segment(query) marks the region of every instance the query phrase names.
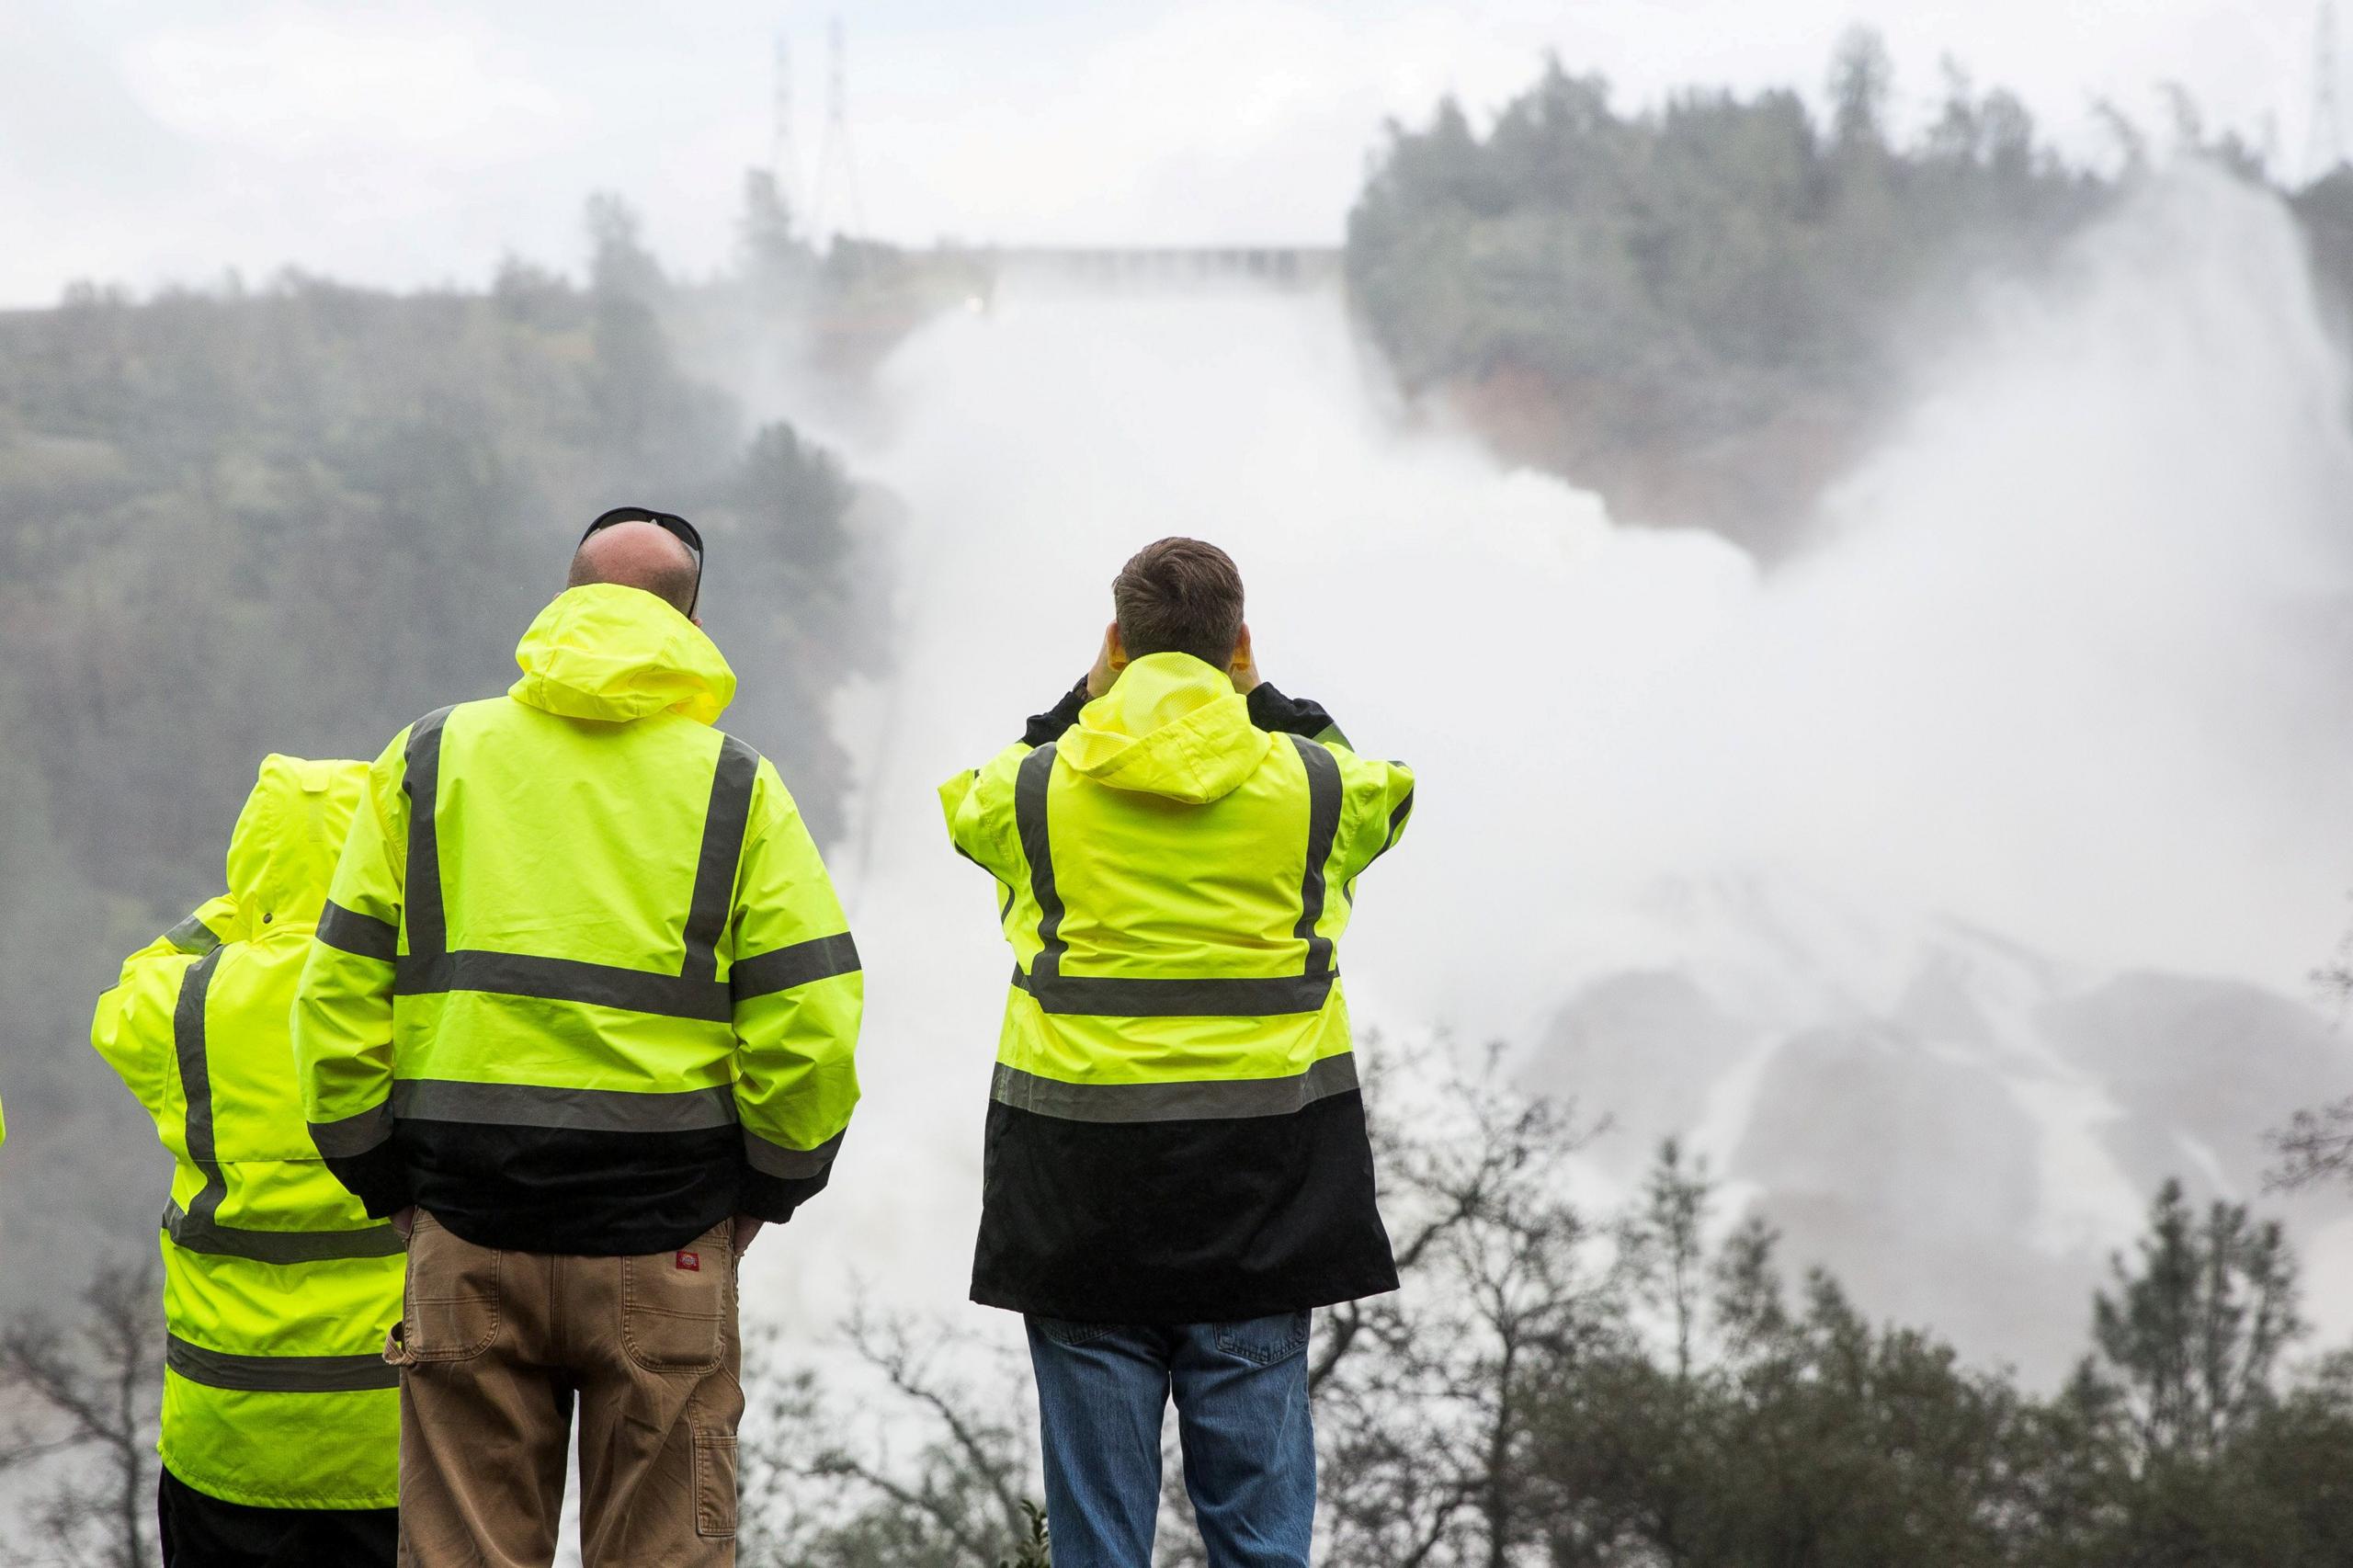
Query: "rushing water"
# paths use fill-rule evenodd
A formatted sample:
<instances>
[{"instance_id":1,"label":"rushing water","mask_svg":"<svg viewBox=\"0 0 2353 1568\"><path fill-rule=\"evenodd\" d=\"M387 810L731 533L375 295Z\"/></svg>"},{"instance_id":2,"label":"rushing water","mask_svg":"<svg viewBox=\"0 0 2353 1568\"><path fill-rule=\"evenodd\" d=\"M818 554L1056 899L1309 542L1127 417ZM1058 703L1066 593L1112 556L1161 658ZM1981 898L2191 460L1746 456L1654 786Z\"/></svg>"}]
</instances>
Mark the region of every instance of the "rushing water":
<instances>
[{"instance_id":1,"label":"rushing water","mask_svg":"<svg viewBox=\"0 0 2353 1568\"><path fill-rule=\"evenodd\" d=\"M1771 886L1836 915L1736 940L1785 946L1824 1018L1886 983L1887 951L1926 920L1965 922L2086 970L2158 969L2239 977L2293 991L2339 937L2353 875L2347 610L2353 574L2353 466L2343 360L2327 344L2291 225L2270 199L2193 175L2160 184L2077 245L2054 278L1989 299L1984 331L1922 373L1927 392L1824 507L1817 550L1769 574L1715 536L1614 527L1596 499L1546 477L1502 471L1466 437L1403 432L1336 295L1227 292L1004 298L923 329L881 369L871 425L846 435L857 472L904 501L896 678L844 703L839 722L863 767L862 833L840 865L870 981L864 1106L831 1191L754 1262L752 1289L770 1313L813 1324L842 1306L853 1270L893 1305L954 1308L978 1206L979 1129L1006 969L987 880L948 850L932 788L1006 743L1085 668L1108 611L1108 581L1133 547L1176 531L1222 542L1243 566L1263 670L1282 687L1324 700L1363 748L1412 761L1423 781L1414 832L1367 880L1344 961L1358 1017L1392 1030L1531 1040L1584 980L1631 966L1708 968L1723 925L1660 919L1661 885ZM2096 1087L2058 1085L2041 1153L2045 1183L2100 1192L2091 1229L2120 1237L2138 1198L2084 1141L2103 1115Z\"/></svg>"}]
</instances>

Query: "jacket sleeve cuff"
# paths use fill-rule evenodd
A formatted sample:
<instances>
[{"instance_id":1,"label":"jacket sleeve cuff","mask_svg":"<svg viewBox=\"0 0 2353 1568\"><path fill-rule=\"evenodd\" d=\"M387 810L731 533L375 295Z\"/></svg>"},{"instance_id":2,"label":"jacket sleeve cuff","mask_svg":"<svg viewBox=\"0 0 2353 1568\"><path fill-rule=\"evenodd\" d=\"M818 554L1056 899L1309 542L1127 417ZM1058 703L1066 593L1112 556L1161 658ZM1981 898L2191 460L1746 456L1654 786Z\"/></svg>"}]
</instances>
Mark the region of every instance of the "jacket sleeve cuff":
<instances>
[{"instance_id":1,"label":"jacket sleeve cuff","mask_svg":"<svg viewBox=\"0 0 2353 1568\"><path fill-rule=\"evenodd\" d=\"M1080 710L1089 699L1086 677L1083 676L1052 708L1029 718L1022 740L1033 749L1055 742L1077 721Z\"/></svg>"},{"instance_id":2,"label":"jacket sleeve cuff","mask_svg":"<svg viewBox=\"0 0 2353 1568\"><path fill-rule=\"evenodd\" d=\"M1249 720L1256 727L1272 733L1290 733L1347 745L1347 738L1322 705L1311 699L1292 699L1264 680L1246 695Z\"/></svg>"},{"instance_id":3,"label":"jacket sleeve cuff","mask_svg":"<svg viewBox=\"0 0 2353 1568\"><path fill-rule=\"evenodd\" d=\"M746 1166L742 1175L736 1208L737 1212L772 1223L787 1223L800 1205L819 1193L827 1185L831 1171L809 1177L783 1178L767 1175Z\"/></svg>"}]
</instances>

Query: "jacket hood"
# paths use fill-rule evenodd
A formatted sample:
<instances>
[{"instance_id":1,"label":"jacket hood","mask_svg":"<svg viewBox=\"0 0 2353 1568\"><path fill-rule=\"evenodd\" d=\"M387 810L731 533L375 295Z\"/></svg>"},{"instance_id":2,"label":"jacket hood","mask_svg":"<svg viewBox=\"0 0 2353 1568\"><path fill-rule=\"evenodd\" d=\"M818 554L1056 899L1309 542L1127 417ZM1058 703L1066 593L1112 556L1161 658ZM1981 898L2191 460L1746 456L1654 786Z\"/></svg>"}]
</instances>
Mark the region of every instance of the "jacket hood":
<instances>
[{"instance_id":1,"label":"jacket hood","mask_svg":"<svg viewBox=\"0 0 2353 1568\"><path fill-rule=\"evenodd\" d=\"M1264 761L1274 740L1250 723L1246 703L1224 673L1187 653L1165 653L1144 656L1128 665L1109 691L1082 709L1078 722L1060 741L1057 753L1082 774L1110 788L1158 795L1193 805L1215 801L1237 789Z\"/></svg>"},{"instance_id":2,"label":"jacket hood","mask_svg":"<svg viewBox=\"0 0 2353 1568\"><path fill-rule=\"evenodd\" d=\"M534 620L516 651L522 676L508 690L515 700L563 717L616 722L672 711L706 724L714 723L733 698L737 677L716 646L690 619L654 595L635 588L605 583L569 589L551 601Z\"/></svg>"},{"instance_id":3,"label":"jacket hood","mask_svg":"<svg viewBox=\"0 0 2353 1568\"><path fill-rule=\"evenodd\" d=\"M269 930L316 924L344 843L365 790L369 764L354 760L311 760L273 754L264 758L256 783L240 814L232 835L226 864L228 886L237 907L234 931L218 933L229 940L250 939Z\"/></svg>"}]
</instances>

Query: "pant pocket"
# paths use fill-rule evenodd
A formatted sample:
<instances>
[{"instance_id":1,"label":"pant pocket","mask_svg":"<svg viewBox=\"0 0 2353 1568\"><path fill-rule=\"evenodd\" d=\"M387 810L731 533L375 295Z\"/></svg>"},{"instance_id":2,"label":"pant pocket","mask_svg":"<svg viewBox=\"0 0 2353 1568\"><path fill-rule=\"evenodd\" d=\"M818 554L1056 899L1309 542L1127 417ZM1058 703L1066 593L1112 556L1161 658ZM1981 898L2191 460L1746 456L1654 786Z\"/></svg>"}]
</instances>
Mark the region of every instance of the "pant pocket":
<instances>
[{"instance_id":1,"label":"pant pocket","mask_svg":"<svg viewBox=\"0 0 2353 1568\"><path fill-rule=\"evenodd\" d=\"M416 1217L408 1248L400 1339L407 1362L417 1364L460 1361L481 1355L497 1335L501 1312L501 1253L475 1245L451 1233L422 1210Z\"/></svg>"},{"instance_id":2,"label":"pant pocket","mask_svg":"<svg viewBox=\"0 0 2353 1568\"><path fill-rule=\"evenodd\" d=\"M718 1369L723 1358L725 1321L733 1309L733 1257L725 1221L682 1249L622 1259L622 1344L631 1361L643 1371L706 1375Z\"/></svg>"},{"instance_id":3,"label":"pant pocket","mask_svg":"<svg viewBox=\"0 0 2353 1568\"><path fill-rule=\"evenodd\" d=\"M738 1441L735 1437L698 1430L693 1439L696 1527L699 1537L732 1540L737 1532L738 1485Z\"/></svg>"},{"instance_id":4,"label":"pant pocket","mask_svg":"<svg viewBox=\"0 0 2353 1568\"><path fill-rule=\"evenodd\" d=\"M1311 1312L1304 1311L1217 1325L1215 1342L1219 1350L1264 1366L1271 1366L1304 1351L1309 1337Z\"/></svg>"},{"instance_id":5,"label":"pant pocket","mask_svg":"<svg viewBox=\"0 0 2353 1568\"><path fill-rule=\"evenodd\" d=\"M1079 1348L1106 1337L1115 1332L1119 1325L1110 1324L1084 1323L1031 1315L1027 1321L1034 1330L1051 1342L1067 1348Z\"/></svg>"}]
</instances>

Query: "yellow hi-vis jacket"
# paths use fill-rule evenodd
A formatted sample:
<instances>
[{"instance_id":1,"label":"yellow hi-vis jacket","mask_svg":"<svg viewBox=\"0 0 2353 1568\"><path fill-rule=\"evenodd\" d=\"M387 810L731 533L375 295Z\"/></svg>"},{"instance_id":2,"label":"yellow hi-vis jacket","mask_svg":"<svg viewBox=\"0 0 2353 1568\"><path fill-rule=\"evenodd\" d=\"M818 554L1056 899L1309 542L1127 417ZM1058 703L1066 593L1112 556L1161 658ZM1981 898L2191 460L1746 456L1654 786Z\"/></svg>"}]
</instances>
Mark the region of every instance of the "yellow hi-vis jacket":
<instances>
[{"instance_id":1,"label":"yellow hi-vis jacket","mask_svg":"<svg viewBox=\"0 0 2353 1568\"><path fill-rule=\"evenodd\" d=\"M712 725L734 693L734 674L702 631L652 594L602 584L566 591L539 615L517 649L522 676L506 696L447 708L402 732L376 762L301 988L294 1029L307 1117L328 1162L377 1214L415 1201L475 1244L529 1252L619 1256L670 1250L734 1211L781 1221L824 1185L858 1093L853 1057L864 994L856 952L817 849L773 765Z\"/></svg>"},{"instance_id":2,"label":"yellow hi-vis jacket","mask_svg":"<svg viewBox=\"0 0 2353 1568\"><path fill-rule=\"evenodd\" d=\"M1404 766L1359 758L1313 710L1312 733L1269 733L1222 670L1171 652L1137 659L1051 744L1018 745L941 788L952 842L1001 884L1001 926L1017 961L999 1040L972 1295L981 1302L1081 1322L1217 1322L1298 1310L1395 1288L1390 1246L1374 1204L1372 1170L1336 953L1360 872L1398 837L1409 813L1414 778Z\"/></svg>"},{"instance_id":3,"label":"yellow hi-vis jacket","mask_svg":"<svg viewBox=\"0 0 2353 1568\"><path fill-rule=\"evenodd\" d=\"M404 1266L398 1236L370 1217L324 1165L307 1133L288 1030L289 1012L336 857L361 794L366 765L269 756L237 823L227 857L229 892L131 957L96 1010L92 1042L139 1097L176 1164L163 1229L167 1334L160 1450L166 1469L193 1489L236 1504L274 1508L385 1508L397 1503L397 1372L381 1358L386 1334L401 1311Z\"/></svg>"}]
</instances>

